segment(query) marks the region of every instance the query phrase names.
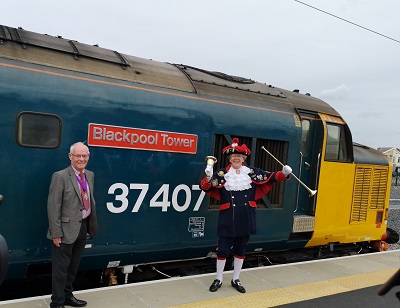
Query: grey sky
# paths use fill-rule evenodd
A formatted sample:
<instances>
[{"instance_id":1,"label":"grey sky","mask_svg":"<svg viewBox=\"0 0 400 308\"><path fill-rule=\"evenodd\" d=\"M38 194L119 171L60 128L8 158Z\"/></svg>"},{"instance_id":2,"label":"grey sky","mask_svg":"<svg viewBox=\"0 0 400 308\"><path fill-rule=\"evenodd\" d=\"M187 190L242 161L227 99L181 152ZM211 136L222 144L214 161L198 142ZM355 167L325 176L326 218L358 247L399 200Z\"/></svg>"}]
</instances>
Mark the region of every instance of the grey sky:
<instances>
[{"instance_id":1,"label":"grey sky","mask_svg":"<svg viewBox=\"0 0 400 308\"><path fill-rule=\"evenodd\" d=\"M181 63L244 77L290 90L296 89L322 99L332 105L347 121L353 134L353 141L377 148L383 146L400 147L400 127L396 126L400 100L400 43L383 37L313 9L294 0L204 0L200 1L180 0L126 0L122 1L82 0L61 1L57 0L21 0L2 2L2 24L13 27L21 27L27 30L76 40L82 43L94 44L126 54L164 62ZM400 0L304 0L303 2L392 38L400 42Z\"/></svg>"}]
</instances>

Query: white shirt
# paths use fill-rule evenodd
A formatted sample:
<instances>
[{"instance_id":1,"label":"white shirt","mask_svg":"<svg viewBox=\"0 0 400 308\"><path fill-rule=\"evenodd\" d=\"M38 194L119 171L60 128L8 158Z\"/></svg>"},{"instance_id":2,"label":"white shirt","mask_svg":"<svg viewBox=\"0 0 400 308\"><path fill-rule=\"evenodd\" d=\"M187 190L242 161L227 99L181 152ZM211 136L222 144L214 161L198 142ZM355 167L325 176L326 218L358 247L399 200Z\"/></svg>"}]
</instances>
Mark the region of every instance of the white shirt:
<instances>
[{"instance_id":1,"label":"white shirt","mask_svg":"<svg viewBox=\"0 0 400 308\"><path fill-rule=\"evenodd\" d=\"M226 180L225 189L229 191L243 191L251 188L251 179L249 175L250 170L251 169L246 166L242 165L239 169L234 169L232 166L229 170L224 176L225 180Z\"/></svg>"}]
</instances>

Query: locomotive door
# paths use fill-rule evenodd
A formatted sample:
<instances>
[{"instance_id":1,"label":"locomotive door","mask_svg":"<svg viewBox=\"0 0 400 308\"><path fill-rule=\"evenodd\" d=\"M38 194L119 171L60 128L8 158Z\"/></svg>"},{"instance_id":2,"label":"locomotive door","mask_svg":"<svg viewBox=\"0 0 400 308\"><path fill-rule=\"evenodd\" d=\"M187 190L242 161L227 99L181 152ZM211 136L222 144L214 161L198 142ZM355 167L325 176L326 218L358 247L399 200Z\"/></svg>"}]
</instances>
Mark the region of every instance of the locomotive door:
<instances>
[{"instance_id":1,"label":"locomotive door","mask_svg":"<svg viewBox=\"0 0 400 308\"><path fill-rule=\"evenodd\" d=\"M300 180L307 185L311 190L318 190L318 179L321 154L323 142L323 125L321 119L318 114L307 111L302 111L298 110L301 121L302 133L299 157L300 164L299 175ZM299 184L297 190L297 203L294 212L296 214L300 214L314 216L315 212L315 203L317 195L310 197L310 193Z\"/></svg>"}]
</instances>

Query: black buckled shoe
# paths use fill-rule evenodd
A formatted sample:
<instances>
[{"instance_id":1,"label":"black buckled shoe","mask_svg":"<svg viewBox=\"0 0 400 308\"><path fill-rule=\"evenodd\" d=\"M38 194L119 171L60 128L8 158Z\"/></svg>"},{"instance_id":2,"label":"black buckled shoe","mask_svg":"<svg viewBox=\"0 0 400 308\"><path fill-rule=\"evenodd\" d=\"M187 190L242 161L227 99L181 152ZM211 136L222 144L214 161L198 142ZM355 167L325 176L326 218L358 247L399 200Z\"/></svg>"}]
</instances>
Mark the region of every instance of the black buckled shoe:
<instances>
[{"instance_id":1,"label":"black buckled shoe","mask_svg":"<svg viewBox=\"0 0 400 308\"><path fill-rule=\"evenodd\" d=\"M83 307L87 305L87 302L82 300L76 299L73 295L71 298L65 299L64 305L75 307Z\"/></svg>"},{"instance_id":2,"label":"black buckled shoe","mask_svg":"<svg viewBox=\"0 0 400 308\"><path fill-rule=\"evenodd\" d=\"M212 292L216 292L222 285L222 284L219 279L215 279L209 289L211 293Z\"/></svg>"},{"instance_id":3,"label":"black buckled shoe","mask_svg":"<svg viewBox=\"0 0 400 308\"><path fill-rule=\"evenodd\" d=\"M234 280L236 281L231 280L231 283L232 287L236 288L237 291L241 293L245 293L246 291L244 287L242 285L239 279Z\"/></svg>"}]
</instances>

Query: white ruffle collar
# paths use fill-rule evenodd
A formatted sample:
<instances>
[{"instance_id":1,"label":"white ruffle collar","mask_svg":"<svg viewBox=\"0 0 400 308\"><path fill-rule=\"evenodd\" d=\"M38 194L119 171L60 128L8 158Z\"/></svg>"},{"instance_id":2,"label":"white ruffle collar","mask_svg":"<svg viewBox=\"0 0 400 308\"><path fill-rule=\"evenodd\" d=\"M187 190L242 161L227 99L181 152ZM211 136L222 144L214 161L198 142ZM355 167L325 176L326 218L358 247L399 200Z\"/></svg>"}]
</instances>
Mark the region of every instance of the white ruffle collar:
<instances>
[{"instance_id":1,"label":"white ruffle collar","mask_svg":"<svg viewBox=\"0 0 400 308\"><path fill-rule=\"evenodd\" d=\"M225 186L224 186L227 191L241 191L246 190L251 188L251 179L248 174L249 174L250 170L251 169L246 166L242 166L238 169L234 169L232 166L229 170L224 176L224 177L226 181Z\"/></svg>"}]
</instances>

